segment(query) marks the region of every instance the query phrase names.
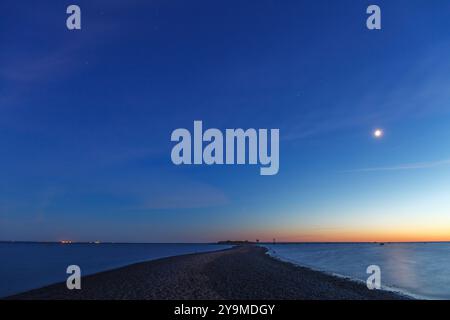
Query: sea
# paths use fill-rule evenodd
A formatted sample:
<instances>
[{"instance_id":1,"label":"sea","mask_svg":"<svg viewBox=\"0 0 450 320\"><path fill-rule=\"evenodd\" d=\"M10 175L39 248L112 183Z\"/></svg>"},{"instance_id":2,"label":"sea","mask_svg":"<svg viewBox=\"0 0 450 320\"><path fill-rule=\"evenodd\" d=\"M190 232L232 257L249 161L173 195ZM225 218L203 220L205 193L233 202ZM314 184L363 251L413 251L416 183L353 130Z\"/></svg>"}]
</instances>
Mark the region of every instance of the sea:
<instances>
[{"instance_id":1,"label":"sea","mask_svg":"<svg viewBox=\"0 0 450 320\"><path fill-rule=\"evenodd\" d=\"M395 291L415 298L426 299L450 299L450 242L429 242L425 243L309 243L275 244L263 244L269 250L269 254L279 259L316 270L366 283L367 279L372 274L366 273L369 266L374 265L380 268L381 283L382 289Z\"/></svg>"},{"instance_id":2,"label":"sea","mask_svg":"<svg viewBox=\"0 0 450 320\"><path fill-rule=\"evenodd\" d=\"M303 243L281 244L261 244L269 249L268 253L278 259L356 281L365 282L370 275L366 272L369 266L375 265L380 268L382 289L395 291L415 298L426 299L450 299L450 242L431 243ZM232 247L228 245L208 244L166 244L74 243L70 244L44 243L0 242L0 298L66 280L68 276L65 271L69 265L77 265L81 268L82 276L116 268L134 263L185 254L222 250Z\"/></svg>"},{"instance_id":3,"label":"sea","mask_svg":"<svg viewBox=\"0 0 450 320\"><path fill-rule=\"evenodd\" d=\"M68 265L76 265L80 267L82 276L112 269L139 262L179 255L213 251L226 249L232 247L228 245L208 244L137 244L103 243L99 244L91 243L74 243L70 244L52 243L5 242L0 242L0 298L66 280L69 275L66 272Z\"/></svg>"}]
</instances>

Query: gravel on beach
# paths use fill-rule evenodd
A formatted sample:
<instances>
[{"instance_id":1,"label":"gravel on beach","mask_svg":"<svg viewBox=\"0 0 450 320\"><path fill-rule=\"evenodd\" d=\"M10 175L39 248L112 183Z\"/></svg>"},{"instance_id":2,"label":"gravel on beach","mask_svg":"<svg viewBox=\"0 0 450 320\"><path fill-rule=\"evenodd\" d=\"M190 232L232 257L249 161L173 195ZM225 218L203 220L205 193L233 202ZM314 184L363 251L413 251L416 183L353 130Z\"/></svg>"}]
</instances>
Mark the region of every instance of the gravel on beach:
<instances>
[{"instance_id":1,"label":"gravel on beach","mask_svg":"<svg viewBox=\"0 0 450 320\"><path fill-rule=\"evenodd\" d=\"M266 254L267 249L251 245L244 245L221 251L177 256L139 263L116 269L82 277L81 290L67 290L65 282L33 290L10 297L7 299L85 299L89 300L104 299L172 299L176 300L191 299L274 299L278 300L307 299L404 299L405 297L391 292L379 290L369 290L364 284L337 277L274 259Z\"/></svg>"}]
</instances>

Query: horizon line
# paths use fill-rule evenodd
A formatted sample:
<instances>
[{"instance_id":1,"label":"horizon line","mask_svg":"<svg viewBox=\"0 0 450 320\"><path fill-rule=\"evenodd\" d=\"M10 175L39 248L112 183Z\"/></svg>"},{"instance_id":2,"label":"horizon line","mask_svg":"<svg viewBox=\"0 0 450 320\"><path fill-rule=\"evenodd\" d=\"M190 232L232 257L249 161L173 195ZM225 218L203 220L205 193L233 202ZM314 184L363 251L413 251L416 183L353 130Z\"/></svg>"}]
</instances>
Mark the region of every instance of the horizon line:
<instances>
[{"instance_id":1,"label":"horizon line","mask_svg":"<svg viewBox=\"0 0 450 320\"><path fill-rule=\"evenodd\" d=\"M213 241L191 242L135 242L113 241L85 241L63 240L45 240L41 241L31 240L0 240L0 243L45 243L68 244L226 244L227 242L234 243L263 244L297 244L301 243L308 244L332 244L345 243L349 244L353 243L357 244L358 243L445 243L450 242L450 238L449 240L428 240L422 241L418 240L408 241L274 241L261 241L239 240L223 240Z\"/></svg>"}]
</instances>

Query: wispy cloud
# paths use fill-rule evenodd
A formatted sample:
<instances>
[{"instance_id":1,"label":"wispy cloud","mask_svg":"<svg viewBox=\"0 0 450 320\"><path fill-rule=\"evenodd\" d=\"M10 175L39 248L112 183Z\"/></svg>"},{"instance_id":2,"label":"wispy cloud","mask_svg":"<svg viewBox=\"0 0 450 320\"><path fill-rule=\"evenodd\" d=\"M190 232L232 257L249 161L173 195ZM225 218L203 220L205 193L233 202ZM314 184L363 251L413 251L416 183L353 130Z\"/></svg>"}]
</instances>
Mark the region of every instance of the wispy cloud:
<instances>
[{"instance_id":1,"label":"wispy cloud","mask_svg":"<svg viewBox=\"0 0 450 320\"><path fill-rule=\"evenodd\" d=\"M424 169L425 169L438 167L450 165L450 159L445 159L447 160L442 160L426 162L411 163L398 165L394 166L380 167L365 168L349 170L345 170L344 172L366 172L389 171L411 170Z\"/></svg>"}]
</instances>

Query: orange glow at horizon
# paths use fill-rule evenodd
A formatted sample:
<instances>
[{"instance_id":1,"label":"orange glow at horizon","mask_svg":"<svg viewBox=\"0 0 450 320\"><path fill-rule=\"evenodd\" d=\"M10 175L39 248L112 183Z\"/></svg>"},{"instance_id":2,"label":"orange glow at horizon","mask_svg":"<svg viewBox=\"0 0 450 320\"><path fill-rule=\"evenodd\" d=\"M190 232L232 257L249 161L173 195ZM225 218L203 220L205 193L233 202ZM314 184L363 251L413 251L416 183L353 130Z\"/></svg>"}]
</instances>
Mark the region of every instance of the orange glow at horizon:
<instances>
[{"instance_id":1,"label":"orange glow at horizon","mask_svg":"<svg viewBox=\"0 0 450 320\"><path fill-rule=\"evenodd\" d=\"M274 230L245 231L241 231L231 234L224 234L224 238L231 239L255 241L257 239L263 242L272 242L275 238L277 242L443 242L450 241L450 227L444 227L440 228L409 229L391 230L393 229L377 230L373 230L361 228L360 230L348 229L340 229L309 230L306 228L296 230L279 228Z\"/></svg>"}]
</instances>

